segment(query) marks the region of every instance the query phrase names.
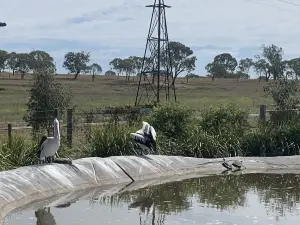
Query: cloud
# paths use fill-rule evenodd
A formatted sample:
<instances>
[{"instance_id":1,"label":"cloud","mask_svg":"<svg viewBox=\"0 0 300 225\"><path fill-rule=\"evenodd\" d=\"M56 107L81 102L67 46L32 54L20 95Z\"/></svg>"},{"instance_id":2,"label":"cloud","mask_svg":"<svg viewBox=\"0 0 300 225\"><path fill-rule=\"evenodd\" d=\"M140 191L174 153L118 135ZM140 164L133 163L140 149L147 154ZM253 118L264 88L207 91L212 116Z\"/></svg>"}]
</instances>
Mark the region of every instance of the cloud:
<instances>
[{"instance_id":1,"label":"cloud","mask_svg":"<svg viewBox=\"0 0 300 225\"><path fill-rule=\"evenodd\" d=\"M50 1L28 0L16 0L12 1L4 0L0 2L0 8L5 10L1 11L1 19L7 23L7 27L1 29L1 45L5 50L23 52L39 49L46 50L55 57L59 72L65 72L61 67L65 52L86 50L92 53L92 62L99 62L104 69L110 69L108 64L114 57L126 57L132 55L143 55L151 16L151 9L143 6L153 4L153 0L142 1L138 0L127 1L123 0L106 1L102 0L54 0ZM215 0L191 0L187 1L175 0L164 1L168 4L173 6L166 11L169 35L170 40L179 41L191 47L198 57L196 73L205 74L205 65L211 61L216 54L227 52L231 53L238 59L252 56L259 53L259 47L263 44L275 44L284 48L286 59L298 56L300 48L297 44L300 37L300 30L296 28L300 21L299 13L300 7L279 1L269 0L229 0L225 1ZM293 3L297 1L288 0Z\"/></svg>"}]
</instances>

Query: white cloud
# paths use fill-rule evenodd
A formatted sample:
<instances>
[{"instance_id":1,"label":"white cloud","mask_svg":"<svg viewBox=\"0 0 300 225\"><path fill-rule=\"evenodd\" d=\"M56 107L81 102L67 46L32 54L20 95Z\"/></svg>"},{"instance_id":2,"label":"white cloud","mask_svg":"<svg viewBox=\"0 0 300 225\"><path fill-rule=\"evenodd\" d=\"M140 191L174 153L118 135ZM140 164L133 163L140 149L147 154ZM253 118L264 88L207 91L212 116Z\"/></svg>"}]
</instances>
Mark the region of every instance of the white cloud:
<instances>
[{"instance_id":1,"label":"white cloud","mask_svg":"<svg viewBox=\"0 0 300 225\"><path fill-rule=\"evenodd\" d=\"M112 58L127 56L132 54L143 55L151 14L151 8L145 8L145 4L153 4L153 0L142 1L138 0L116 0L112 1L96 0L54 0L50 1L32 0L0 0L1 19L7 23L7 27L0 29L2 46L10 50L21 51L30 51L33 46L47 48L60 64L65 53L69 51L83 49L87 46L94 60L103 62L103 67L108 69L108 63ZM195 50L197 57L197 73L203 73L205 64L209 62L216 54L224 51L221 47L231 47L230 52L238 58L244 57L241 48L257 48L262 44L276 44L283 47L287 58L296 56L300 51L298 43L300 39L300 30L296 28L300 22L299 12L300 8L294 5L272 0L228 0L224 1L216 0L190 0L186 1L178 0L169 0L164 3L172 5L171 9L167 9L167 16L169 35L170 39L180 41L187 45L197 47L211 45L220 47L221 49ZM81 46L69 44L65 47L51 49L48 45L55 44L57 40L63 41L77 41ZM86 18L89 22L76 24L69 22L75 18ZM100 45L105 46L105 50L98 49ZM24 43L19 48L17 43ZM288 0L297 4L295 0ZM26 47L27 43L31 47ZM43 38L47 40L39 40Z\"/></svg>"}]
</instances>

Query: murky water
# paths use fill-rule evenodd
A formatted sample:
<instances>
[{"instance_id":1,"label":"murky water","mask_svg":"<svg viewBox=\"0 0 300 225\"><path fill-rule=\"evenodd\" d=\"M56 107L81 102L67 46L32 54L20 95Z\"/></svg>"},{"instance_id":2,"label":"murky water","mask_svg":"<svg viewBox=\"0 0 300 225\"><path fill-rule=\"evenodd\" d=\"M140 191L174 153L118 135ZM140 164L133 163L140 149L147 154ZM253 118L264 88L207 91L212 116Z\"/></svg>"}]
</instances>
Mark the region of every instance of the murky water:
<instances>
[{"instance_id":1,"label":"murky water","mask_svg":"<svg viewBox=\"0 0 300 225\"><path fill-rule=\"evenodd\" d=\"M56 207L45 208L41 207L37 211L27 210L12 213L5 218L5 225L24 225L28 224L51 225L57 224L62 225L78 224L83 225L117 224L128 225L134 225L145 224L150 225L193 224L197 225L206 224L220 224L241 225L256 224L269 225L281 224L285 225L299 224L300 218L300 176L291 174L281 175L250 174L246 175L218 176L191 179L149 187L129 192L127 191L109 196L94 197L88 200L78 200L70 204L63 205Z\"/></svg>"}]
</instances>

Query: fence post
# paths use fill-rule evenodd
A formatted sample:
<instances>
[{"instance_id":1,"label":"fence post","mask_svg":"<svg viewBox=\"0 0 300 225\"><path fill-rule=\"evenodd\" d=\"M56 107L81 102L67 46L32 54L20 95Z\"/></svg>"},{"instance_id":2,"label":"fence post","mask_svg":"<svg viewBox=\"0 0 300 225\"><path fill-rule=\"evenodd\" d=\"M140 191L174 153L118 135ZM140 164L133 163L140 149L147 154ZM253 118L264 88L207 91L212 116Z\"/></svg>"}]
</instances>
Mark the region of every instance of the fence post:
<instances>
[{"instance_id":1,"label":"fence post","mask_svg":"<svg viewBox=\"0 0 300 225\"><path fill-rule=\"evenodd\" d=\"M266 120L266 111L267 105L260 105L259 118L260 122L264 123Z\"/></svg>"},{"instance_id":2,"label":"fence post","mask_svg":"<svg viewBox=\"0 0 300 225\"><path fill-rule=\"evenodd\" d=\"M73 109L67 109L67 141L70 148L72 147L72 141L73 125Z\"/></svg>"},{"instance_id":3,"label":"fence post","mask_svg":"<svg viewBox=\"0 0 300 225\"><path fill-rule=\"evenodd\" d=\"M7 126L8 130L8 136L9 144L11 144L12 136L12 124L8 124L8 128Z\"/></svg>"}]
</instances>

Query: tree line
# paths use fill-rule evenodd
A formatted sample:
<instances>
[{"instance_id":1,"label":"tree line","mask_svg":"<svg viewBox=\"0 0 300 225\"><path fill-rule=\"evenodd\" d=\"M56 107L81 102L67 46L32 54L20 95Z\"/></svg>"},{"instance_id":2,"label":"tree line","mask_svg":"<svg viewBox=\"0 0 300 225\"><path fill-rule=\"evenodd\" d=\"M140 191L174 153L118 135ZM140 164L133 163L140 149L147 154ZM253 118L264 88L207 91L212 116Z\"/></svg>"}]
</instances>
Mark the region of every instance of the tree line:
<instances>
[{"instance_id":1,"label":"tree line","mask_svg":"<svg viewBox=\"0 0 300 225\"><path fill-rule=\"evenodd\" d=\"M205 68L208 73L207 76L213 79L222 77L224 78L249 79L249 70L253 69L259 77L259 80L263 79L267 80L272 79L277 80L283 77L288 78L293 78L297 79L300 74L300 57L288 60L283 60L283 49L273 44L268 46L264 45L261 46L262 54L254 56L254 59L250 58L239 59L239 63L230 53L223 53L215 56L212 62L207 64ZM37 50L27 53L8 52L4 50L0 50L0 73L8 69L12 71L13 77L17 71L21 74L21 80L28 73L40 70L43 68L50 69L56 73L56 66L53 57L48 53L41 50ZM192 49L179 42L169 42L170 56L168 59L166 50L162 50L162 69L167 67L167 60L171 60L172 69L171 73L174 85L175 80L181 73L188 77L200 77L192 73L195 69L195 64L197 59ZM64 59L63 66L69 73L74 75L74 79L77 79L79 74L91 74L94 82L95 76L103 73L101 65L97 63L90 63L92 53L81 51L79 52L69 52L65 54ZM154 59L150 57L146 57L144 61L142 56L130 56L126 59L116 58L109 62L110 69L103 74L114 76L119 75L125 76L128 81L131 76L139 75L141 69L148 66L150 71L155 68L150 68ZM153 74L153 83L155 74Z\"/></svg>"},{"instance_id":2,"label":"tree line","mask_svg":"<svg viewBox=\"0 0 300 225\"><path fill-rule=\"evenodd\" d=\"M283 60L284 53L282 48L278 46L271 44L273 45L262 45L261 48L262 53L259 55L255 55L254 59L248 58L240 59L239 63L230 53L223 53L215 56L212 62L207 64L205 68L209 74L206 76L212 77L212 79L220 77L229 78L237 78L237 80L241 78L245 79L249 78L249 72L251 68L258 76L259 80L263 79L267 81L270 79L277 80L284 78L290 78L297 79L300 75L300 57L287 60Z\"/></svg>"},{"instance_id":3,"label":"tree line","mask_svg":"<svg viewBox=\"0 0 300 225\"><path fill-rule=\"evenodd\" d=\"M14 77L16 71L17 72L21 73L21 79L24 79L25 74L32 72L39 70L39 72L42 68L51 69L56 73L56 66L53 57L48 53L41 50L37 50L27 53L20 53L12 52L10 53L4 50L0 50L0 73L8 69L11 71ZM195 69L196 56L193 56L193 52L190 48L179 42L170 42L169 45L170 53L170 57L166 57L167 54L166 50L162 50L162 67L167 67L167 59L171 59L173 83L177 77L184 72L189 73ZM91 53L82 51L79 52L69 52L65 54L64 59L63 66L69 73L74 75L74 79L77 79L79 74L89 74L93 75L93 81L96 75L102 74L102 67L97 63L90 64L91 58ZM125 75L127 80L128 80L131 75L135 76L139 74L143 65L144 57L138 56L132 56L123 59L119 58L115 58L109 63L110 69L103 74L108 75ZM154 58L150 56L145 58L144 69L146 64L149 66L153 64Z\"/></svg>"}]
</instances>

